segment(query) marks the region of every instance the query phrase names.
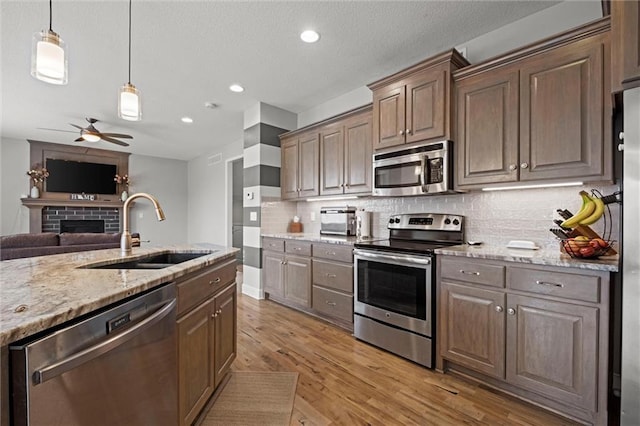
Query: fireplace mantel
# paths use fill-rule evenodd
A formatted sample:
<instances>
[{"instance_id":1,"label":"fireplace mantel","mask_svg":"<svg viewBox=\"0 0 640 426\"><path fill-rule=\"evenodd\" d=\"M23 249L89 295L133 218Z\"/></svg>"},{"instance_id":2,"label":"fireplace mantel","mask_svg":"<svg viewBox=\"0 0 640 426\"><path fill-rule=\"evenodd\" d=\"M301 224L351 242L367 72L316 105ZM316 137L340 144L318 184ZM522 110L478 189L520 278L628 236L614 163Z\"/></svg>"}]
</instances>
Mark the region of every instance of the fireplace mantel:
<instances>
[{"instance_id":1,"label":"fireplace mantel","mask_svg":"<svg viewBox=\"0 0 640 426\"><path fill-rule=\"evenodd\" d=\"M80 200L67 200L40 198L21 198L22 204L29 209L29 233L38 233L42 232L42 224L43 208L56 206L57 207L106 207L118 209L120 212L120 218L122 218L122 209L125 203L121 201L103 201L98 200L94 201Z\"/></svg>"}]
</instances>

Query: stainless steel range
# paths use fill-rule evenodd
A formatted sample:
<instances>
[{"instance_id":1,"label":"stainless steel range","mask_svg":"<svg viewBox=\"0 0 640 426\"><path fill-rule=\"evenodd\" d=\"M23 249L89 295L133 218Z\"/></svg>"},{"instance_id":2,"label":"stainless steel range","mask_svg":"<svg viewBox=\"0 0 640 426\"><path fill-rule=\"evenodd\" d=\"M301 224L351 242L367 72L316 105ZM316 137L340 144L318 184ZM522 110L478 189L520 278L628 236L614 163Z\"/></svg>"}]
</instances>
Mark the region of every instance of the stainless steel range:
<instances>
[{"instance_id":1,"label":"stainless steel range","mask_svg":"<svg viewBox=\"0 0 640 426\"><path fill-rule=\"evenodd\" d=\"M355 243L354 258L354 281L355 285L354 310L354 333L355 337L430 368L433 366L435 343L435 273L434 250L441 247L462 244L464 240L464 217L457 215L420 213L395 215L389 219L390 238L386 240Z\"/></svg>"}]
</instances>

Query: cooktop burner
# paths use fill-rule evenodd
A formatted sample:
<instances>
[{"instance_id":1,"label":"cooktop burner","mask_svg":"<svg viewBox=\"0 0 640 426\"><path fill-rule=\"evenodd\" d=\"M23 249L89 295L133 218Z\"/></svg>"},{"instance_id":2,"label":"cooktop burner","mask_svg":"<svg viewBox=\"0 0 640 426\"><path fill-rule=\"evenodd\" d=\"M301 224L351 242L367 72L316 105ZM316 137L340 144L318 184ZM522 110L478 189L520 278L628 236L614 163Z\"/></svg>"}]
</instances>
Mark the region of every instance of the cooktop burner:
<instances>
[{"instance_id":1,"label":"cooktop burner","mask_svg":"<svg viewBox=\"0 0 640 426\"><path fill-rule=\"evenodd\" d=\"M460 243L447 243L425 242L401 240L389 240L361 242L355 244L355 248L377 250L389 252L394 252L418 254L432 255L435 249L458 244Z\"/></svg>"},{"instance_id":2,"label":"cooktop burner","mask_svg":"<svg viewBox=\"0 0 640 426\"><path fill-rule=\"evenodd\" d=\"M377 240L355 243L355 248L389 252L408 253L422 255L432 255L435 249L449 246L462 244L464 240L464 216L432 213L416 213L395 215L389 219L387 227L390 232L389 240Z\"/></svg>"}]
</instances>

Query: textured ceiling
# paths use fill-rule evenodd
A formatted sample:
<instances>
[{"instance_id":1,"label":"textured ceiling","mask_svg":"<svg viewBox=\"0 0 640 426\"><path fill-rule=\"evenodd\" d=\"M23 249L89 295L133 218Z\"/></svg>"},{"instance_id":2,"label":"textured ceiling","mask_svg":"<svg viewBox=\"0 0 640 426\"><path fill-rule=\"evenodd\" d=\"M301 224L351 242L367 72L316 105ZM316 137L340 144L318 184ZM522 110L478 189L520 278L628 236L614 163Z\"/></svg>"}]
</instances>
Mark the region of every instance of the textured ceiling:
<instances>
[{"instance_id":1,"label":"textured ceiling","mask_svg":"<svg viewBox=\"0 0 640 426\"><path fill-rule=\"evenodd\" d=\"M134 1L132 8L132 82L142 92L143 118L142 122L128 122L118 119L116 113L118 88L127 81L128 1L53 1L53 28L67 43L69 55L69 84L55 87L30 77L31 34L48 27L48 1L1 1L2 137L72 144L76 134L37 129L48 128L72 130L68 123L85 124L84 117L95 117L102 121L95 126L101 131L131 133L134 137L130 147L122 149L102 141L92 146L154 156L187 160L242 138L243 111L258 100L297 113L306 110L449 48L557 3L542 1L375 1L220 2L216 1ZM299 32L312 27L322 33L320 42L310 45L299 41ZM237 81L245 87L245 93L236 94L229 91L227 86ZM193 117L194 123L186 126L179 119L185 115ZM214 111L203 107L207 100L219 104Z\"/></svg>"}]
</instances>

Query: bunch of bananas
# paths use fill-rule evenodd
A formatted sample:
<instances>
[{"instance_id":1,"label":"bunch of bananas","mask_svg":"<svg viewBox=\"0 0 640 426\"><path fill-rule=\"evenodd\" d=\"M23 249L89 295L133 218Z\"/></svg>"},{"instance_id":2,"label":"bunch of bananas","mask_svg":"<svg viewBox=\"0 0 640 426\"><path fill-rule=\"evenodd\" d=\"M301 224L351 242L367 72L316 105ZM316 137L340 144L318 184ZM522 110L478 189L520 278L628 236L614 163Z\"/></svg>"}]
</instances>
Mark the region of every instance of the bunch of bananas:
<instances>
[{"instance_id":1,"label":"bunch of bananas","mask_svg":"<svg viewBox=\"0 0 640 426\"><path fill-rule=\"evenodd\" d=\"M605 205L602 199L597 197L593 197L584 191L580 191L583 203L581 209L571 217L563 222L561 226L565 228L574 228L580 225L591 225L601 218L604 212Z\"/></svg>"}]
</instances>

